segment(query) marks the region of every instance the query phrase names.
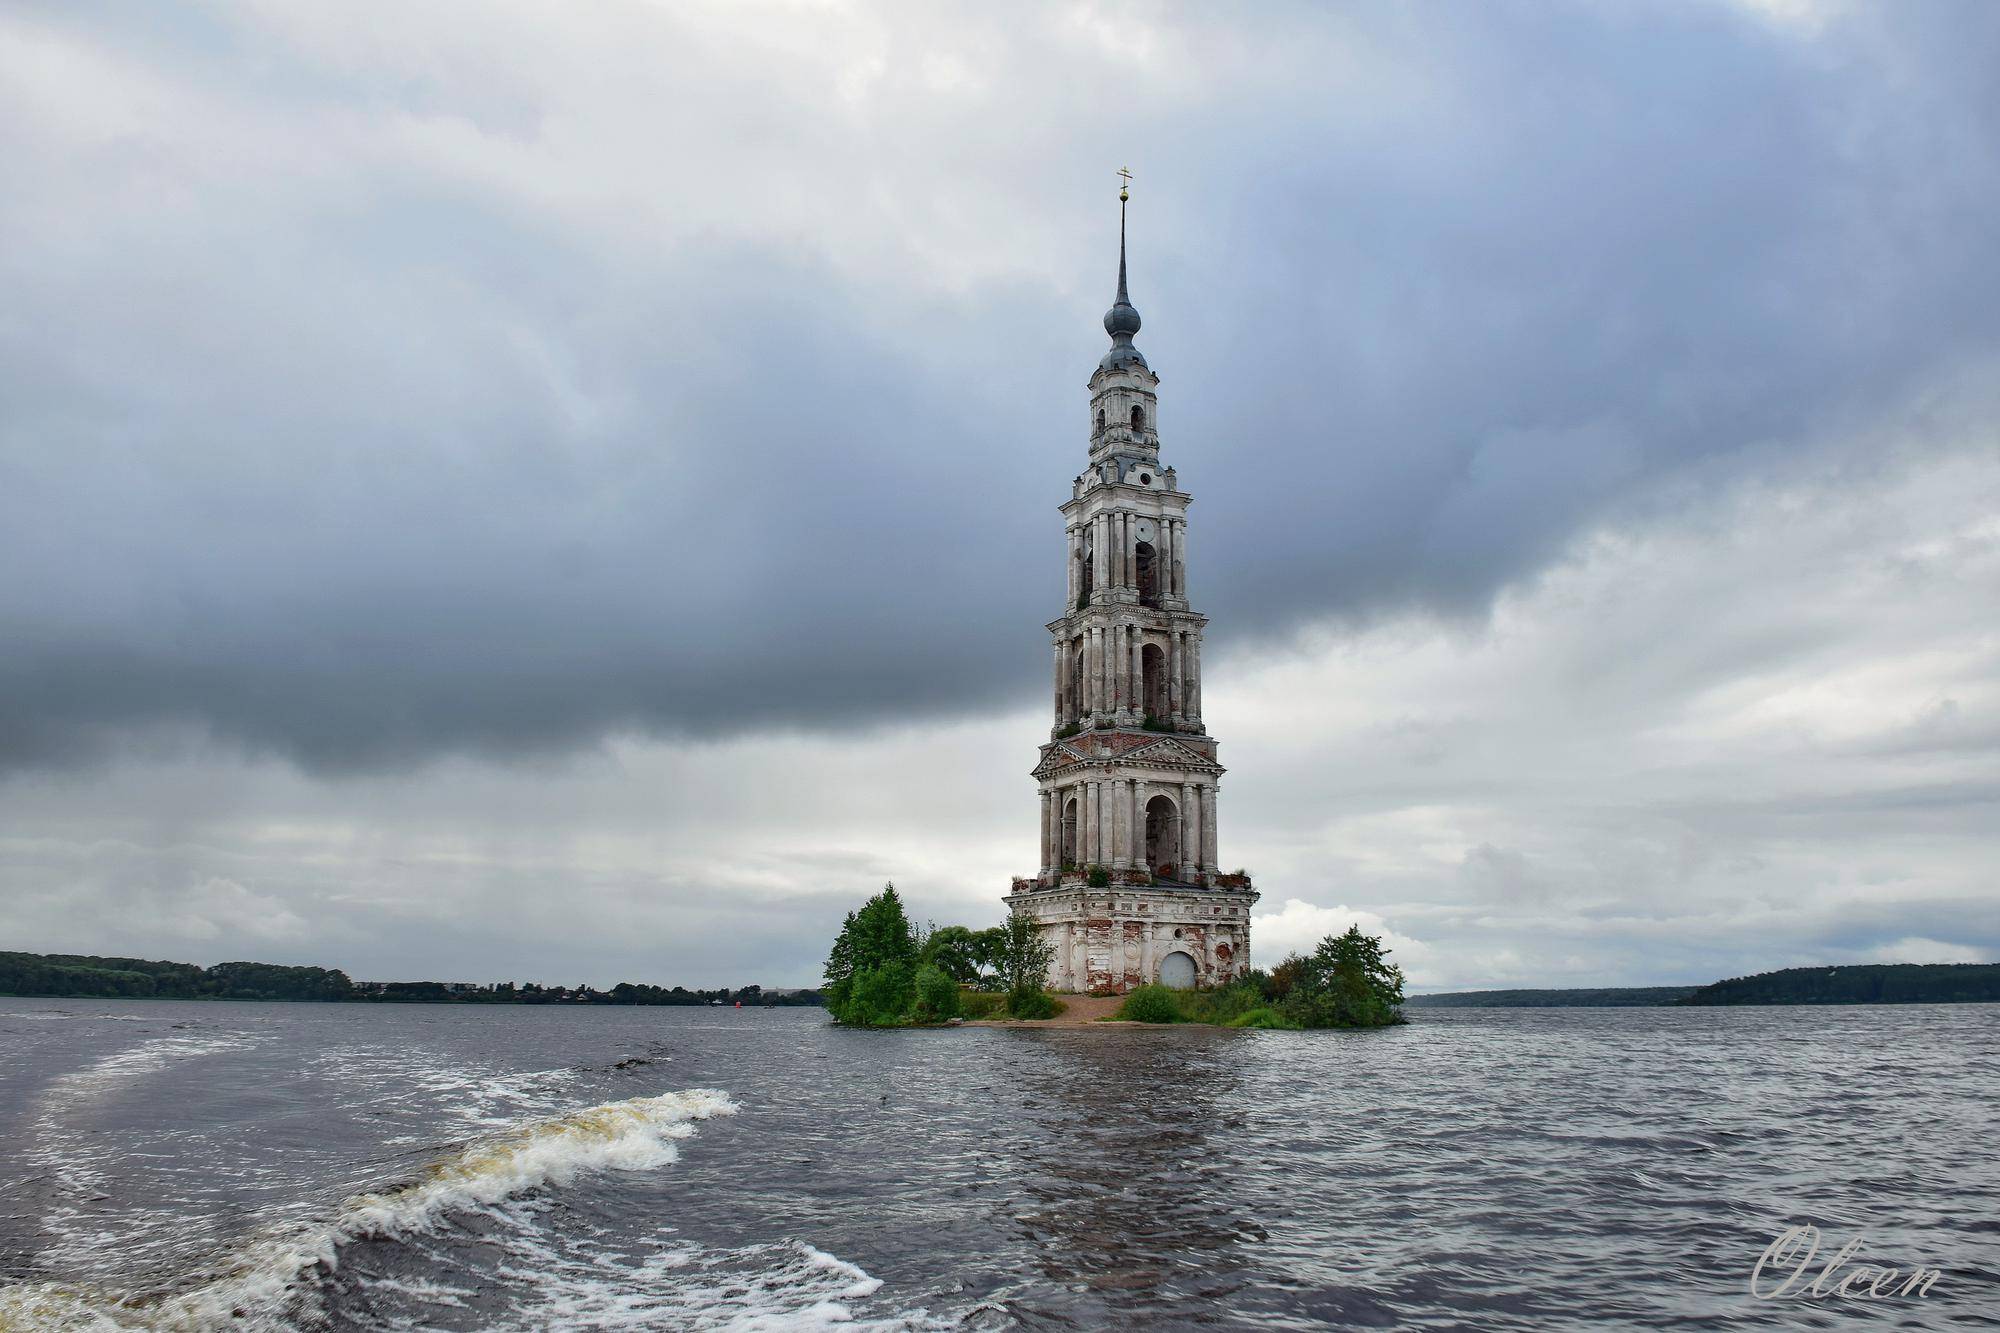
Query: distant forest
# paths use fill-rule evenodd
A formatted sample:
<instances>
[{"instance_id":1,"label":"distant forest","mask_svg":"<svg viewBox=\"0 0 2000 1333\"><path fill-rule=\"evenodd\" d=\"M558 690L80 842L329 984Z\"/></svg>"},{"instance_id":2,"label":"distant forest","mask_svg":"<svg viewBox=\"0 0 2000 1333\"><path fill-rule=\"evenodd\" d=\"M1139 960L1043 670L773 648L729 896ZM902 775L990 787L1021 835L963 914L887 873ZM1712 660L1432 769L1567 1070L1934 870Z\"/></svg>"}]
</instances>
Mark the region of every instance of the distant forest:
<instances>
[{"instance_id":1,"label":"distant forest","mask_svg":"<svg viewBox=\"0 0 2000 1333\"><path fill-rule=\"evenodd\" d=\"M1563 989L1515 989L1476 991L1405 996L1405 1007L1432 1008L1489 1007L1530 1008L1555 1007L1627 1007L1671 1005L1694 993L1697 988L1693 986L1668 987Z\"/></svg>"},{"instance_id":2,"label":"distant forest","mask_svg":"<svg viewBox=\"0 0 2000 1333\"><path fill-rule=\"evenodd\" d=\"M191 964L128 958L0 952L0 995L75 998L133 998L361 1002L546 1004L812 1006L822 1003L817 990L766 992L756 984L735 990L693 990L621 983L607 991L523 983L466 984L430 981L354 983L342 970L234 961L204 968Z\"/></svg>"},{"instance_id":3,"label":"distant forest","mask_svg":"<svg viewBox=\"0 0 2000 1333\"><path fill-rule=\"evenodd\" d=\"M1691 1005L1848 1004L2000 1002L2000 964L1875 964L1852 966L1794 968L1716 982L1693 993L1679 1003Z\"/></svg>"},{"instance_id":4,"label":"distant forest","mask_svg":"<svg viewBox=\"0 0 2000 1333\"><path fill-rule=\"evenodd\" d=\"M1589 1007L2000 1002L2000 964L1870 964L1788 969L1716 982L1706 986L1475 991L1409 996L1404 1006L1422 1008L1499 1007Z\"/></svg>"}]
</instances>

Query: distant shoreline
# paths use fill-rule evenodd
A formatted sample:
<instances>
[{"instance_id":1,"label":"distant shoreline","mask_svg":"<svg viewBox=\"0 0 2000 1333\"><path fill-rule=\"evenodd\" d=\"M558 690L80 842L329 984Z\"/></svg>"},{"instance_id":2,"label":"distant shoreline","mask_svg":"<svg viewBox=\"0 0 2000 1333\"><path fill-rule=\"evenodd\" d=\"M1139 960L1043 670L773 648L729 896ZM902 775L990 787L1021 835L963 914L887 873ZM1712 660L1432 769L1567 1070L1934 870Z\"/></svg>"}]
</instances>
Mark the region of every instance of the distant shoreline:
<instances>
[{"instance_id":1,"label":"distant shoreline","mask_svg":"<svg viewBox=\"0 0 2000 1333\"><path fill-rule=\"evenodd\" d=\"M1496 990L1433 993L1406 997L1405 1008L1473 1008L1680 1007L1962 1003L2000 1003L2000 964L1968 963L1934 964L1901 963L1790 968L1698 986Z\"/></svg>"}]
</instances>

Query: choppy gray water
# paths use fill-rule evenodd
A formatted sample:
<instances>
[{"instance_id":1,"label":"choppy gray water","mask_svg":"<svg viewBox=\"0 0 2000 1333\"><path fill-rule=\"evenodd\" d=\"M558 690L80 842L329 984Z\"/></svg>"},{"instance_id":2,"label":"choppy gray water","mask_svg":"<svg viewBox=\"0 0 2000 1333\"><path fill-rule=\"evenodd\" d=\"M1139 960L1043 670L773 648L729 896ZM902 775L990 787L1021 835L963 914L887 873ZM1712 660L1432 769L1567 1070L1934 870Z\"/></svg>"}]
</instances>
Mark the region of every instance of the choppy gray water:
<instances>
[{"instance_id":1,"label":"choppy gray water","mask_svg":"<svg viewBox=\"0 0 2000 1333\"><path fill-rule=\"evenodd\" d=\"M574 1009L0 1000L0 1328L792 1328L845 1323L881 1328L1326 1327L2000 1327L2000 1006L1689 1010L1419 1011L1411 1027L1373 1034L1098 1030L846 1033L815 1010ZM1747 1283L1758 1255L1784 1226L1806 1220L1865 1262L1942 1269L1927 1298L1753 1300Z\"/></svg>"}]
</instances>

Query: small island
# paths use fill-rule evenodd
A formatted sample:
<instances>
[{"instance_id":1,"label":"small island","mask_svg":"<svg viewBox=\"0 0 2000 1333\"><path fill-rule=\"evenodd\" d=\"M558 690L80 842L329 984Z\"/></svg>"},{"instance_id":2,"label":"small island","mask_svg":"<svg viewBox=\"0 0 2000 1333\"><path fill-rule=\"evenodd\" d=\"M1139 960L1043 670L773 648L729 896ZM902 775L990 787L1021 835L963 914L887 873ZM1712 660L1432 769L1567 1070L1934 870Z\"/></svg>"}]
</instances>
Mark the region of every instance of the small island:
<instances>
[{"instance_id":1,"label":"small island","mask_svg":"<svg viewBox=\"0 0 2000 1333\"><path fill-rule=\"evenodd\" d=\"M862 1029L953 1025L969 1021L1050 1022L1065 1014L1073 1005L1047 988L1056 951L1028 914L1013 911L1004 924L977 932L961 926L913 926L892 883L847 917L829 955L823 995L837 1023ZM1112 991L1074 998L1075 1008L1105 1011L1077 1015L1078 1020L1151 1025L1184 1023L1285 1030L1386 1027L1403 1023L1403 974L1387 957L1380 940L1352 927L1342 936L1329 936L1309 955L1292 955L1270 971L1248 969L1216 989L1173 988L1153 982L1118 995Z\"/></svg>"}]
</instances>

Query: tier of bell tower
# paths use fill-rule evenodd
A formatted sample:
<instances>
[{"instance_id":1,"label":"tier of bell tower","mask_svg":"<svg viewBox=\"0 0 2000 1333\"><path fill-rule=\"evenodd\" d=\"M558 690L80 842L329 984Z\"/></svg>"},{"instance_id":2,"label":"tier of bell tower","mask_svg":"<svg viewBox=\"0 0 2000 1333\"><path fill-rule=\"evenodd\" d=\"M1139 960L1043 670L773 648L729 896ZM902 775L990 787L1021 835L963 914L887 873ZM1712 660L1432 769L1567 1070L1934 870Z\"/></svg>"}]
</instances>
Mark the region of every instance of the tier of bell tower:
<instances>
[{"instance_id":1,"label":"tier of bell tower","mask_svg":"<svg viewBox=\"0 0 2000 1333\"><path fill-rule=\"evenodd\" d=\"M1051 983L1070 990L1122 990L1153 979L1177 985L1214 984L1248 968L1248 910L1257 898L1246 875L1222 872L1217 849L1217 803L1223 769L1202 718L1201 645L1207 618L1192 609L1188 589L1188 510L1193 497L1180 488L1176 469L1162 465L1157 378L1134 343L1142 320L1129 298L1125 230L1126 192L1121 189L1119 287L1103 325L1113 341L1088 381L1090 410L1088 459L1063 505L1067 581L1063 614L1046 625L1052 641L1054 726L1035 769L1041 808L1040 866L1035 877L1016 879L1009 904L1036 917L1058 950Z\"/></svg>"}]
</instances>

